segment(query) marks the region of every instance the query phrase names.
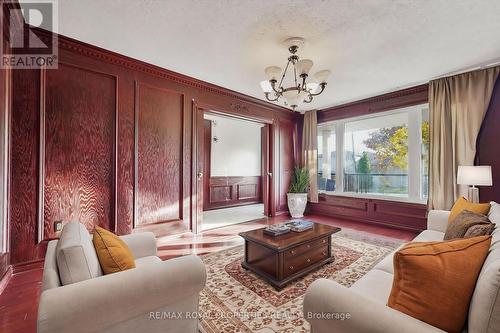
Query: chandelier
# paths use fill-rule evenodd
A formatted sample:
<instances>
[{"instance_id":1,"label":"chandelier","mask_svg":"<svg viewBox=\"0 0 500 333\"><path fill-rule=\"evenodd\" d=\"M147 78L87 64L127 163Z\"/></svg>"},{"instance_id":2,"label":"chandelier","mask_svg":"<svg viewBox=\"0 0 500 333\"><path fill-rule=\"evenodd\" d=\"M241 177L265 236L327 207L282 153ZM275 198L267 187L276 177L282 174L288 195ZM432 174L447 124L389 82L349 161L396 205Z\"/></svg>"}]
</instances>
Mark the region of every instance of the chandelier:
<instances>
[{"instance_id":1,"label":"chandelier","mask_svg":"<svg viewBox=\"0 0 500 333\"><path fill-rule=\"evenodd\" d=\"M269 80L262 81L260 84L267 100L272 102L284 99L284 104L290 107L294 110L304 103L310 103L314 97L320 95L324 90L327 84L327 79L331 72L328 70L317 71L314 75L315 82L306 82L310 71L313 65L313 61L309 59L299 59L297 52L304 44L304 39L299 37L294 37L283 41L291 54L288 58L284 71L279 66L271 66L266 68L265 72ZM294 84L289 87L284 87L284 80L290 70Z\"/></svg>"}]
</instances>

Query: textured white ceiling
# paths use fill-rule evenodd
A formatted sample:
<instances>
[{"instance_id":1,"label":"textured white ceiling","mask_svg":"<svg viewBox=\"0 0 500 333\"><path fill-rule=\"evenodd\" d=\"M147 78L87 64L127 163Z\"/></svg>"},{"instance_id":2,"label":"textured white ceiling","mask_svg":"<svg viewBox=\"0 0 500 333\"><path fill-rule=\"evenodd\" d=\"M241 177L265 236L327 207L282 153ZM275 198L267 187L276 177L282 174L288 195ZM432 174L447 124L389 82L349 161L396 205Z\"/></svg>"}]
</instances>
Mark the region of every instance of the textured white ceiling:
<instances>
[{"instance_id":1,"label":"textured white ceiling","mask_svg":"<svg viewBox=\"0 0 500 333\"><path fill-rule=\"evenodd\" d=\"M306 108L322 108L418 84L444 74L500 60L500 0L313 0L303 1L281 0L91 0L59 0L59 32L64 35L256 97L264 99L258 83L265 78L264 68L270 65L284 66L288 52L279 43L288 37L299 36L306 38L307 44L300 56L310 58L315 62L312 72L326 68L332 70L332 76L325 92Z\"/></svg>"}]
</instances>

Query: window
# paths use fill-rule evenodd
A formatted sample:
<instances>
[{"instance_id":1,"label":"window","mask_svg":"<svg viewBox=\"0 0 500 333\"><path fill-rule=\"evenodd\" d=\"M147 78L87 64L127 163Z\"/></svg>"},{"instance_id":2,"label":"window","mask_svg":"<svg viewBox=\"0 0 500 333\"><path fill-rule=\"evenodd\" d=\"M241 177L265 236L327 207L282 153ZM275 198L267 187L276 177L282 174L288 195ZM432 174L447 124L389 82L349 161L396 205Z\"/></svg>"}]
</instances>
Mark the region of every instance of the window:
<instances>
[{"instance_id":1,"label":"window","mask_svg":"<svg viewBox=\"0 0 500 333\"><path fill-rule=\"evenodd\" d=\"M326 124L322 126L319 126L318 135L318 189L321 191L331 192L336 190L336 152L335 127L330 124Z\"/></svg>"},{"instance_id":2,"label":"window","mask_svg":"<svg viewBox=\"0 0 500 333\"><path fill-rule=\"evenodd\" d=\"M422 201L427 198L428 176L429 137L428 106L425 104L362 117L344 119L339 121L327 122L318 125L318 150L319 190L328 193L339 193L369 196L381 196L389 198L400 198L415 201ZM341 174L336 170L342 170Z\"/></svg>"}]
</instances>

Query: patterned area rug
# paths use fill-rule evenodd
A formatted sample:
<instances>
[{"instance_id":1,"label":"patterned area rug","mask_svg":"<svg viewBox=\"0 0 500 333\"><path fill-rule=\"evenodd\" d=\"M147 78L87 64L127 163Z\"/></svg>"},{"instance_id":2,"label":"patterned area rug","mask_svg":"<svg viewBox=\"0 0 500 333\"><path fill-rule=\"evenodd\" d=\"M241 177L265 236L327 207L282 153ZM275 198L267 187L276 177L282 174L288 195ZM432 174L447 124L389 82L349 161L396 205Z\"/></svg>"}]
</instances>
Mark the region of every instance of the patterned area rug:
<instances>
[{"instance_id":1,"label":"patterned area rug","mask_svg":"<svg viewBox=\"0 0 500 333\"><path fill-rule=\"evenodd\" d=\"M243 269L241 263L244 253L243 245L207 255L202 257L207 269L207 284L200 298L200 312L202 313L201 330L208 333L231 332L257 332L261 333L276 332L286 333L299 332L309 332L309 325L303 318L302 311L303 297L308 286L317 279L324 278L333 280L345 286L349 287L366 273L377 263L403 242L382 236L377 236L350 230L344 230L337 234L333 235L332 248L336 261L326 265L289 285L279 292L251 272Z\"/></svg>"}]
</instances>

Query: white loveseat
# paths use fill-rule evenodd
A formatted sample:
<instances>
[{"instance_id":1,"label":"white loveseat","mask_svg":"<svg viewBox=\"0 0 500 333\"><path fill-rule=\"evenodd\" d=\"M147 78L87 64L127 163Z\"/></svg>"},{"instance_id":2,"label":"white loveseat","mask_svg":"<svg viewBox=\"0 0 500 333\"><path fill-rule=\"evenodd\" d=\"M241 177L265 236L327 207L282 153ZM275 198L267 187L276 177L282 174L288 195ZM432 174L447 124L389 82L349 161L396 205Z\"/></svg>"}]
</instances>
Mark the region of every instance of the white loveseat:
<instances>
[{"instance_id":1,"label":"white loveseat","mask_svg":"<svg viewBox=\"0 0 500 333\"><path fill-rule=\"evenodd\" d=\"M153 233L139 233L120 237L127 244L135 258L136 268L107 275L103 275L89 234L83 225L71 221L65 228L70 237L65 237L58 247L58 240L49 242L45 260L41 297L39 305L37 327L38 333L70 332L74 333L109 332L163 332L197 332L198 322L195 315L198 311L199 293L204 287L206 279L206 272L203 262L197 256L187 256L164 261L157 257L157 244ZM60 274L66 274L63 280L72 279L76 282L62 286ZM191 318L174 316L173 313L192 314ZM64 264L59 270L57 256Z\"/></svg>"},{"instance_id":2,"label":"white loveseat","mask_svg":"<svg viewBox=\"0 0 500 333\"><path fill-rule=\"evenodd\" d=\"M391 308L386 305L391 291L393 279L393 253L380 262L362 278L348 288L328 279L320 279L311 284L306 293L304 301L304 316L310 324L313 333L341 332L406 333L444 332L428 324ZM490 251L484 263L474 291L469 310L468 320L465 330L471 333L487 333L500 332L500 204L492 202L489 218L497 226L493 233ZM418 235L413 241L443 241L450 211L429 211L427 229Z\"/></svg>"}]
</instances>

